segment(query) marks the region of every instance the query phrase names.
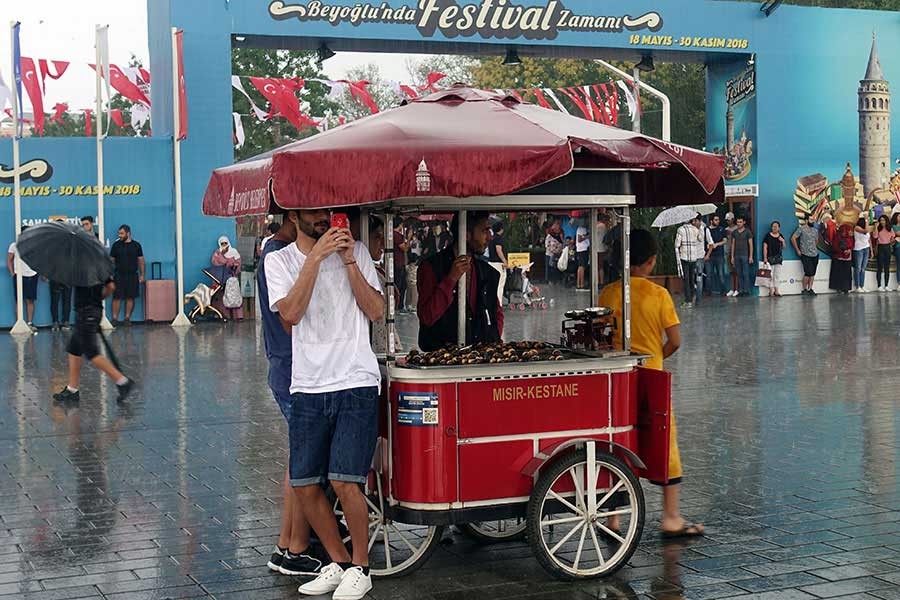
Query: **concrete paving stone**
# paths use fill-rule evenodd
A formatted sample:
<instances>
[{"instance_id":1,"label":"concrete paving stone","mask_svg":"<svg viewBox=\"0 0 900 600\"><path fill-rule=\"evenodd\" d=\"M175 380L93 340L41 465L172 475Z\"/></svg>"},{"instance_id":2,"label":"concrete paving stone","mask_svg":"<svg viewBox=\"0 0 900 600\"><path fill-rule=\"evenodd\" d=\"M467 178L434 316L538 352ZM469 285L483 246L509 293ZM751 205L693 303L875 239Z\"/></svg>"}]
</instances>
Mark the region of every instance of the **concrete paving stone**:
<instances>
[{"instance_id":1,"label":"concrete paving stone","mask_svg":"<svg viewBox=\"0 0 900 600\"><path fill-rule=\"evenodd\" d=\"M857 578L844 580L801 587L801 590L824 598L828 598L857 593L862 593L875 590L890 589L896 585L885 580L874 577L861 577Z\"/></svg>"},{"instance_id":2,"label":"concrete paving stone","mask_svg":"<svg viewBox=\"0 0 900 600\"><path fill-rule=\"evenodd\" d=\"M896 473L896 396L871 387L871 373L894 370L896 337L888 332L900 329L900 297L782 298L779 303L711 301L681 316L683 347L666 365L674 374L674 402L685 474L681 509L687 517L708 524L708 536L674 549L654 535L660 516L660 489L644 484L648 515L644 538L631 563L610 581L562 583L548 577L523 543L482 548L451 533L423 569L403 579L376 581L372 600L435 600L435 594L483 597L502 589L523 591L524 598L715 598L723 595L784 600L812 598L806 590L824 584L823 592L895 600L900 586L889 569L900 566L900 487ZM66 335L43 332L22 344L0 334L0 512L0 578L0 591L11 600L65 600L77 598L161 599L169 595L236 600L296 600L298 580L269 575L264 564L280 529L281 478L286 465L286 425L266 386L259 326L250 321L226 326L196 326L180 338L170 327L135 327L112 332L111 343L142 384L125 408L116 404L95 370L84 369L80 407L54 407L49 394L63 382ZM557 339L561 313L584 302L574 294L551 288L557 307L542 313L507 313L508 336ZM68 575L42 580L67 587L41 589L34 567L49 563ZM413 316L398 318L400 338L411 348L416 334ZM810 345L795 342L812 331L828 342ZM814 578L828 573L835 581Z\"/></svg>"},{"instance_id":3,"label":"concrete paving stone","mask_svg":"<svg viewBox=\"0 0 900 600\"><path fill-rule=\"evenodd\" d=\"M799 590L781 590L776 591L742 595L729 597L724 600L811 600L817 597Z\"/></svg>"}]
</instances>

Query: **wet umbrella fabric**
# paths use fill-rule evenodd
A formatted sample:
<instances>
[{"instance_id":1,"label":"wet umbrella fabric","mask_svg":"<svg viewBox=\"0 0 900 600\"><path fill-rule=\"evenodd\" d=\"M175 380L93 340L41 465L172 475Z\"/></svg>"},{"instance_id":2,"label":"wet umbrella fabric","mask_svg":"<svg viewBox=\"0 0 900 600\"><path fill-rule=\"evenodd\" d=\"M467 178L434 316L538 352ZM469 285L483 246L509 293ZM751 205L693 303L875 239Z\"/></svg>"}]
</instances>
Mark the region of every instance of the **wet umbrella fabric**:
<instances>
[{"instance_id":1,"label":"wet umbrella fabric","mask_svg":"<svg viewBox=\"0 0 900 600\"><path fill-rule=\"evenodd\" d=\"M690 221L698 214L704 216L716 212L716 206L713 204L702 204L698 205L684 205L674 207L661 211L652 224L652 227L661 228L677 225Z\"/></svg>"},{"instance_id":2,"label":"wet umbrella fabric","mask_svg":"<svg viewBox=\"0 0 900 600\"><path fill-rule=\"evenodd\" d=\"M52 222L31 227L20 235L17 246L21 259L38 273L52 281L74 287L87 287L104 284L112 277L114 267L105 247L93 236L77 226L60 222Z\"/></svg>"}]
</instances>

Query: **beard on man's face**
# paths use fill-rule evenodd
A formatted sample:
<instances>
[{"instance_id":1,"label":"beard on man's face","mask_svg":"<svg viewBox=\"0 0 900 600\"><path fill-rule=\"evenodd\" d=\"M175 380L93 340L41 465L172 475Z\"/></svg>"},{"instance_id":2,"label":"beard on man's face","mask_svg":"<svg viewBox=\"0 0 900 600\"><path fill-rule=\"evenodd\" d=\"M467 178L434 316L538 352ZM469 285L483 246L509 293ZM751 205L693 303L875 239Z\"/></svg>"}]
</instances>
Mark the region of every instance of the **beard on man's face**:
<instances>
[{"instance_id":1,"label":"beard on man's face","mask_svg":"<svg viewBox=\"0 0 900 600\"><path fill-rule=\"evenodd\" d=\"M330 227L330 221L326 220L323 220L310 223L301 219L300 222L301 228L306 235L316 240L320 239L328 230Z\"/></svg>"}]
</instances>

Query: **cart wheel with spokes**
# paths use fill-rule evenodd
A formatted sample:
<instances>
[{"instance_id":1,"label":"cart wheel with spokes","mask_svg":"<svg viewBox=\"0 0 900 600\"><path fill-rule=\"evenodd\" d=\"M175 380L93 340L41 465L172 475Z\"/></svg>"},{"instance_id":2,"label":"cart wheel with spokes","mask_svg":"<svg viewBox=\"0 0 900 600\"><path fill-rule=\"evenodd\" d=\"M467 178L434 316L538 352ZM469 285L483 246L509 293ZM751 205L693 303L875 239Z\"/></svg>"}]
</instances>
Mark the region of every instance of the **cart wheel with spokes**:
<instances>
[{"instance_id":1,"label":"cart wheel with spokes","mask_svg":"<svg viewBox=\"0 0 900 600\"><path fill-rule=\"evenodd\" d=\"M457 525L459 532L465 536L481 544L490 544L520 540L524 537L527 523L524 518L519 518L496 521L475 522Z\"/></svg>"},{"instance_id":2,"label":"cart wheel with spokes","mask_svg":"<svg viewBox=\"0 0 900 600\"><path fill-rule=\"evenodd\" d=\"M408 525L397 522L385 516L384 511L385 502L381 493L380 477L375 476L369 480L375 479L378 489L374 490L365 489L364 493L369 511L368 548L370 572L376 578L405 576L420 568L436 549L443 535L444 527L440 526ZM343 513L337 499L334 503L334 512L343 520ZM346 543L350 541L349 536L342 540Z\"/></svg>"},{"instance_id":3,"label":"cart wheel with spokes","mask_svg":"<svg viewBox=\"0 0 900 600\"><path fill-rule=\"evenodd\" d=\"M550 574L561 580L584 579L610 575L626 564L636 549L644 526L645 508L643 493L637 478L624 462L611 454L597 450L592 458L584 448L561 457L542 472L532 492L527 512L527 536L535 557ZM609 527L610 517L618 517L619 522L617 530Z\"/></svg>"}]
</instances>

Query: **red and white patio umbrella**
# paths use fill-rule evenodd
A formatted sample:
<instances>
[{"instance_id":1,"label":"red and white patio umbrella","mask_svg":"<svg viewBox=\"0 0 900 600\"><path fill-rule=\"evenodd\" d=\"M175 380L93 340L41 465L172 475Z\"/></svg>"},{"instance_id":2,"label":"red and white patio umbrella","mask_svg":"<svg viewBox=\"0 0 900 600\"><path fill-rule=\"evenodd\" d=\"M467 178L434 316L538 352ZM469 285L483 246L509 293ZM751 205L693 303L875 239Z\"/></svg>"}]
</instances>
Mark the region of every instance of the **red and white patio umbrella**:
<instances>
[{"instance_id":1,"label":"red and white patio umbrella","mask_svg":"<svg viewBox=\"0 0 900 600\"><path fill-rule=\"evenodd\" d=\"M377 203L402 198L422 198L422 206L427 209L429 197L458 198L510 195L564 177L577 169L645 170L632 194L636 194L638 207L724 201L724 158L642 135L578 118L489 92L459 86L410 101L398 107L359 120L213 172L202 202L204 214L227 217L268 212L271 198L282 209L324 208Z\"/></svg>"}]
</instances>

